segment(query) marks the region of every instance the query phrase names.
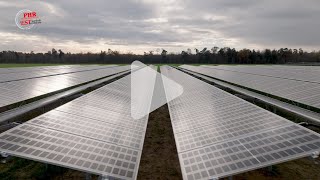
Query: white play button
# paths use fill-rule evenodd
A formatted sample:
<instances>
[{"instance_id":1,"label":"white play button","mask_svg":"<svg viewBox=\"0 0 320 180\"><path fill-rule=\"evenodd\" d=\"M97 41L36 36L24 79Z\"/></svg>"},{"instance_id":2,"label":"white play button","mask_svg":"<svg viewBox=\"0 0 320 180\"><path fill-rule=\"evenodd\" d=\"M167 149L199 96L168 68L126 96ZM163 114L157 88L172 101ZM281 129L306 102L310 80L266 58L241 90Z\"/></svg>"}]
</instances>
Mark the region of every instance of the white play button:
<instances>
[{"instance_id":1,"label":"white play button","mask_svg":"<svg viewBox=\"0 0 320 180\"><path fill-rule=\"evenodd\" d=\"M157 72L157 69L153 66L148 66L138 61L134 61L131 65L131 116L135 119L139 119L147 115L151 112L162 106L168 102L180 96L183 92L183 87L177 83L170 79ZM164 91L164 85L168 89L171 91Z\"/></svg>"}]
</instances>

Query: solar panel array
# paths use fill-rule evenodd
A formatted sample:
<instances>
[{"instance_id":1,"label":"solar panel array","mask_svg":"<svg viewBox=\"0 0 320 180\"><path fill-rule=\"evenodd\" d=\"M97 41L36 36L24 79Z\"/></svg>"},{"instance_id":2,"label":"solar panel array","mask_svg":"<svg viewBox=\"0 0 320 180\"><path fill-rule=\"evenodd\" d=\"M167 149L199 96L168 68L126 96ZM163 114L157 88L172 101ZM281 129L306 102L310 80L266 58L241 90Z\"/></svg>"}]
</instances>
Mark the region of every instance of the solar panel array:
<instances>
[{"instance_id":1,"label":"solar panel array","mask_svg":"<svg viewBox=\"0 0 320 180\"><path fill-rule=\"evenodd\" d=\"M13 73L26 72L35 71L48 70L63 69L67 69L71 68L82 67L79 65L61 65L57 66L44 66L28 67L24 67L16 68L18 67L10 68L0 68L0 74ZM90 66L94 66L96 65L92 65Z\"/></svg>"},{"instance_id":2,"label":"solar panel array","mask_svg":"<svg viewBox=\"0 0 320 180\"><path fill-rule=\"evenodd\" d=\"M130 69L130 66L104 67L102 66L98 68L94 66L89 66L89 68L94 68L88 71L88 67L84 67L85 71L80 71L77 68L72 70L68 69L68 71L79 71L71 73L48 76L36 78L6 82L0 83L0 107L5 106L19 102L39 96L50 93L67 88L78 85L120 72L125 71ZM42 73L48 73L47 68L46 70L37 72L37 71L24 72L25 73L37 76ZM13 75L17 74L18 78L21 78L19 73L9 73ZM3 78L1 74L0 79ZM15 69L21 69L20 67Z\"/></svg>"},{"instance_id":3,"label":"solar panel array","mask_svg":"<svg viewBox=\"0 0 320 180\"><path fill-rule=\"evenodd\" d=\"M161 68L161 72L165 75L183 86L184 92L181 96L168 103L172 125L178 152L183 178L188 180L199 179L212 179L224 177L243 172L302 157L309 156L313 153L320 150L320 135L316 133L252 104L175 69L166 66ZM164 84L166 92L170 89Z\"/></svg>"},{"instance_id":4,"label":"solar panel array","mask_svg":"<svg viewBox=\"0 0 320 180\"><path fill-rule=\"evenodd\" d=\"M213 67L205 66L198 67L194 66L184 65L180 67L222 80L239 85L256 90L279 97L294 101L300 103L316 108L320 108L320 74L318 69L309 67L305 68L280 66L275 66L267 67L261 66L245 67L237 66L233 67L221 66Z\"/></svg>"},{"instance_id":5,"label":"solar panel array","mask_svg":"<svg viewBox=\"0 0 320 180\"><path fill-rule=\"evenodd\" d=\"M25 68L10 68L8 69L4 68L0 68L0 83L27 79L44 77L49 76L61 75L66 74L70 74L80 72L92 71L95 70L104 69L107 67L115 67L115 65L111 65L103 66L94 65L92 66L62 66L42 67L43 68L38 67L23 69Z\"/></svg>"},{"instance_id":6,"label":"solar panel array","mask_svg":"<svg viewBox=\"0 0 320 180\"><path fill-rule=\"evenodd\" d=\"M304 117L307 120L311 120L311 122L319 122L320 124L320 113L316 113L316 112L305 109L276 99L248 90L222 81L214 79L210 77L184 69L184 71L185 71L194 75L201 78L214 83L233 90L239 93L244 94L257 99L262 100L262 101L280 108L280 109L284 109L296 115Z\"/></svg>"},{"instance_id":7,"label":"solar panel array","mask_svg":"<svg viewBox=\"0 0 320 180\"><path fill-rule=\"evenodd\" d=\"M146 116L135 121L130 114L130 75L107 85L51 111L14 128L0 135L0 150L16 156L66 167L109 177L124 179L136 179L146 130L148 117Z\"/></svg>"},{"instance_id":8,"label":"solar panel array","mask_svg":"<svg viewBox=\"0 0 320 180\"><path fill-rule=\"evenodd\" d=\"M224 65L214 66L210 66L204 65L201 67L208 67L216 69L243 73L248 74L263 76L267 76L272 77L284 79L289 79L301 81L310 82L320 83L320 68L319 68L315 66L294 66L272 65L260 65L250 66L246 65L232 66Z\"/></svg>"}]
</instances>

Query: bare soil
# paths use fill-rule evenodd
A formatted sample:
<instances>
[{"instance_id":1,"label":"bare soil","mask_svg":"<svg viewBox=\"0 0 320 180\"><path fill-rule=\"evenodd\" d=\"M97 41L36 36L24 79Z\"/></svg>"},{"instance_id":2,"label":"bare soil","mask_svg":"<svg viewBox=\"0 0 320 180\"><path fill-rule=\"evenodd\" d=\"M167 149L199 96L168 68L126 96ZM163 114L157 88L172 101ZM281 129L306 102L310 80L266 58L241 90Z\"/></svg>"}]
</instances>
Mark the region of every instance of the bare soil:
<instances>
[{"instance_id":1,"label":"bare soil","mask_svg":"<svg viewBox=\"0 0 320 180\"><path fill-rule=\"evenodd\" d=\"M168 179L173 180L177 180L182 179L182 177L178 157L173 133L171 123L170 117L167 104L165 105L150 114L144 144L140 165L138 175L138 179L149 180L166 180Z\"/></svg>"}]
</instances>

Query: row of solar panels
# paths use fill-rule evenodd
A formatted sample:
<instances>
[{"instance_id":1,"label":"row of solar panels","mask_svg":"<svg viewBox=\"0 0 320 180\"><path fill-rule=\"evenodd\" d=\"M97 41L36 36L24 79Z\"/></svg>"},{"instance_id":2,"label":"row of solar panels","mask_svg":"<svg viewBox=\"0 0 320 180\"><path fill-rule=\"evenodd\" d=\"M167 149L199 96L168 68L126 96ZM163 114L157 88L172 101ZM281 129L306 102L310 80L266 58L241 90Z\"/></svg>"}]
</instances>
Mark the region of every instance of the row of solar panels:
<instances>
[{"instance_id":1,"label":"row of solar panels","mask_svg":"<svg viewBox=\"0 0 320 180\"><path fill-rule=\"evenodd\" d=\"M115 67L115 65L111 65L109 66L78 66L70 68L71 67L65 68L66 67L57 68L57 67L49 69L34 68L27 71L18 71L8 72L1 70L4 68L0 68L0 83L7 82L22 80L29 79L45 77L51 76L64 75L66 74L71 75L74 73L78 73L82 72L98 70L104 69L110 67ZM22 69L20 68L14 68L17 69Z\"/></svg>"},{"instance_id":2,"label":"row of solar panels","mask_svg":"<svg viewBox=\"0 0 320 180\"><path fill-rule=\"evenodd\" d=\"M14 155L26 158L67 167L91 173L125 179L136 179L144 138L148 117L135 120L130 116L130 75L119 80L109 84L62 106L14 128L0 135L0 150Z\"/></svg>"},{"instance_id":3,"label":"row of solar panels","mask_svg":"<svg viewBox=\"0 0 320 180\"><path fill-rule=\"evenodd\" d=\"M243 94L244 95L252 98L257 99L267 104L285 111L292 114L297 117L300 118L304 119L304 120L312 123L319 124L320 122L320 113L315 112L289 103L278 100L256 92L251 91L247 89L225 82L204 75L191 71L184 69L179 69L198 78L200 78L211 83L222 86L222 87L230 89L239 94Z\"/></svg>"},{"instance_id":4,"label":"row of solar panels","mask_svg":"<svg viewBox=\"0 0 320 180\"><path fill-rule=\"evenodd\" d=\"M319 80L320 74L318 68L307 67L309 71L304 71L303 68L299 69L298 67L293 68L291 67L274 66L270 67L258 66L248 67L232 66L228 67L224 66L220 67L221 66L198 66L200 67L195 66L183 65L182 68L206 75L225 81L245 87L282 98L293 101L310 106L316 108L320 109L320 84Z\"/></svg>"},{"instance_id":5,"label":"row of solar panels","mask_svg":"<svg viewBox=\"0 0 320 180\"><path fill-rule=\"evenodd\" d=\"M183 95L168 103L172 125L177 146L182 172L184 179L212 179L219 178L271 165L301 157L308 156L314 152L320 150L320 136L316 133L252 104L217 88L201 81L173 68L163 67L160 71L168 77L181 84L184 89Z\"/></svg>"},{"instance_id":6,"label":"row of solar panels","mask_svg":"<svg viewBox=\"0 0 320 180\"><path fill-rule=\"evenodd\" d=\"M221 65L217 66L202 66L205 67L209 67L215 69L230 71L263 76L267 76L284 79L289 79L310 82L320 83L320 70L318 67L314 66L293 66L271 65L273 66L266 65L262 65L248 66L244 65L238 66L234 66Z\"/></svg>"},{"instance_id":7,"label":"row of solar panels","mask_svg":"<svg viewBox=\"0 0 320 180\"><path fill-rule=\"evenodd\" d=\"M212 86L175 69L166 66L161 68L162 73L183 86L184 90L183 94L169 103L170 116L178 151L180 163L184 179L210 179L222 177L310 155L315 152L320 150L320 135L313 132ZM13 155L105 176L124 179L136 179L139 165L148 118L147 116L137 120L133 119L130 114L131 103L130 75L119 80L114 82L14 128L0 135L0 151L6 152ZM163 81L166 93L170 95L171 87Z\"/></svg>"},{"instance_id":8,"label":"row of solar panels","mask_svg":"<svg viewBox=\"0 0 320 180\"><path fill-rule=\"evenodd\" d=\"M79 65L61 65L59 66L35 66L37 67L32 66L28 67L12 68L0 68L0 74L14 73L21 72L35 71L48 70L62 69L66 69L78 67L82 67ZM95 66L94 64L93 66Z\"/></svg>"},{"instance_id":9,"label":"row of solar panels","mask_svg":"<svg viewBox=\"0 0 320 180\"><path fill-rule=\"evenodd\" d=\"M129 70L131 66L101 66L85 67L86 66L78 68L67 68L69 73L47 76L35 78L0 83L0 107L6 106L12 104L24 101L32 98L50 93L85 83L91 81L105 77L117 73ZM38 72L37 68L32 71L27 72L23 72L31 75L29 77L38 75L41 73L49 73L48 69L43 70ZM55 67L56 69L64 71L66 68L57 69L59 67ZM19 76L20 73L10 73L12 76L16 74ZM79 71L80 69L82 70L86 69L86 71ZM2 76L1 74L0 80Z\"/></svg>"}]
</instances>

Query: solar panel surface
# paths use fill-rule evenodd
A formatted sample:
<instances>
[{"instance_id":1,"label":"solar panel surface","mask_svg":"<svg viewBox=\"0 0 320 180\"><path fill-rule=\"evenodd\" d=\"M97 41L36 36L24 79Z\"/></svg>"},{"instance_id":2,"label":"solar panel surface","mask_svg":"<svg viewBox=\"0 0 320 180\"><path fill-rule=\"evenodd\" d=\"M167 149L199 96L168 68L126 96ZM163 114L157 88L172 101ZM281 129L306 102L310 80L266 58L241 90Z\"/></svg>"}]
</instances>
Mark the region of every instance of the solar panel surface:
<instances>
[{"instance_id":1,"label":"solar panel surface","mask_svg":"<svg viewBox=\"0 0 320 180\"><path fill-rule=\"evenodd\" d=\"M0 135L0 150L16 156L75 169L109 177L124 179L136 179L141 155L148 117L146 116L137 120L133 119L130 114L130 75L107 85L51 111L14 128Z\"/></svg>"},{"instance_id":2,"label":"solar panel surface","mask_svg":"<svg viewBox=\"0 0 320 180\"><path fill-rule=\"evenodd\" d=\"M255 75L266 76L274 77L284 79L289 79L310 82L320 83L320 73L319 75L320 69L316 66L295 66L273 65L259 65L249 66L245 65L231 66L226 65L212 66L203 65L203 67L208 67L216 69L231 71L238 72Z\"/></svg>"},{"instance_id":3,"label":"solar panel surface","mask_svg":"<svg viewBox=\"0 0 320 180\"><path fill-rule=\"evenodd\" d=\"M290 112L308 119L309 120L314 123L315 122L320 123L320 114L313 111L308 110L282 101L251 91L234 85L218 80L211 78L207 76L203 75L187 70L183 70L196 76L219 85L229 88L239 93L244 94L253 98L255 98L267 103L286 110L290 111Z\"/></svg>"},{"instance_id":4,"label":"solar panel surface","mask_svg":"<svg viewBox=\"0 0 320 180\"><path fill-rule=\"evenodd\" d=\"M234 67L228 67L228 70L224 69L219 69L212 67L204 66L198 67L186 65L181 66L181 67L189 70L213 77L222 80L239 85L269 94L289 100L304 104L316 108L320 108L320 83L318 78L310 78L313 77L318 77L319 73L317 69L311 72L315 72L317 73L312 73L308 71L302 71L296 70L291 73L287 72L290 70L285 71L279 70L281 71L270 70L267 68L260 68L260 66L249 68L247 69L254 69L254 73L258 73L261 71L260 75L241 72L237 72L234 70L230 71ZM281 72L281 74L277 74L277 72ZM283 74L288 73L286 75Z\"/></svg>"},{"instance_id":5,"label":"solar panel surface","mask_svg":"<svg viewBox=\"0 0 320 180\"><path fill-rule=\"evenodd\" d=\"M94 65L92 66L73 66L69 67L61 66L55 66L51 68L49 67L45 68L43 68L36 67L24 69L26 68L10 68L9 70L4 68L0 68L0 83L5 82L21 80L27 79L44 77L49 76L53 76L66 74L70 74L79 72L83 72L96 70L103 69L110 67L114 67L117 65L110 65L102 66Z\"/></svg>"},{"instance_id":6,"label":"solar panel surface","mask_svg":"<svg viewBox=\"0 0 320 180\"><path fill-rule=\"evenodd\" d=\"M81 65L62 65L58 66L45 66L29 67L12 68L0 68L0 74L15 73L23 72L36 71L50 70L65 69L76 68L80 66Z\"/></svg>"},{"instance_id":7,"label":"solar panel surface","mask_svg":"<svg viewBox=\"0 0 320 180\"><path fill-rule=\"evenodd\" d=\"M124 71L129 70L131 66L120 66L116 67L106 67L102 69L66 74L45 77L30 79L15 81L10 82L0 83L0 103L3 106L12 104L29 99L42 95L74 86L101 78L107 76Z\"/></svg>"},{"instance_id":8,"label":"solar panel surface","mask_svg":"<svg viewBox=\"0 0 320 180\"><path fill-rule=\"evenodd\" d=\"M161 68L162 73L183 86L184 90L183 95L168 103L176 143L183 176L184 179L212 179L224 177L243 172L311 155L315 152L320 150L320 135L294 123L230 94L212 86L175 69L166 66ZM166 90L170 89L164 84Z\"/></svg>"}]
</instances>

